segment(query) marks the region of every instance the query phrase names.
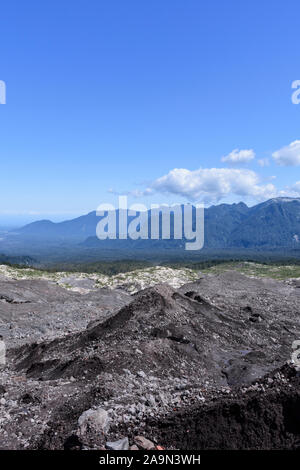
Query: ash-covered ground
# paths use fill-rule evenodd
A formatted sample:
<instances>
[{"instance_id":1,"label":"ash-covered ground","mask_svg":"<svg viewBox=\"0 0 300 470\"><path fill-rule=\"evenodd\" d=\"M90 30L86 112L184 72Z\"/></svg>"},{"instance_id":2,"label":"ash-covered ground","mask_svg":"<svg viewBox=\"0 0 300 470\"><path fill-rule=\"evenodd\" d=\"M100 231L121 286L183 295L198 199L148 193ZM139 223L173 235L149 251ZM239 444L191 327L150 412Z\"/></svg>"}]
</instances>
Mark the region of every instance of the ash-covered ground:
<instances>
[{"instance_id":1,"label":"ash-covered ground","mask_svg":"<svg viewBox=\"0 0 300 470\"><path fill-rule=\"evenodd\" d=\"M161 283L131 294L121 286L116 289L95 289L82 293L66 289L49 280L8 279L3 276L0 283L0 331L7 344L7 362L0 372L0 449L91 449L114 448L221 449L283 449L300 448L300 407L299 374L291 361L292 343L300 338L300 290L297 283L254 278L232 271L214 275L204 275L177 288Z\"/></svg>"}]
</instances>

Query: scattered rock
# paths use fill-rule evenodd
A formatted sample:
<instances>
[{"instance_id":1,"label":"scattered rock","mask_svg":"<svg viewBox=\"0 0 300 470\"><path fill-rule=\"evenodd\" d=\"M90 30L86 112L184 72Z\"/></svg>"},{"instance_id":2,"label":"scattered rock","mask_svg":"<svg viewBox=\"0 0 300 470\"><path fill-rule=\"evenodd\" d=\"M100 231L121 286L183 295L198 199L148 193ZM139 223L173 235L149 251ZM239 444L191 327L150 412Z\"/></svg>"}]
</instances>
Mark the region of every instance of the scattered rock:
<instances>
[{"instance_id":1,"label":"scattered rock","mask_svg":"<svg viewBox=\"0 0 300 470\"><path fill-rule=\"evenodd\" d=\"M135 443L142 449L147 450L155 449L155 447L154 443L149 440L143 436L136 436L134 439Z\"/></svg>"},{"instance_id":2,"label":"scattered rock","mask_svg":"<svg viewBox=\"0 0 300 470\"><path fill-rule=\"evenodd\" d=\"M103 409L99 408L100 409L90 409L86 411L80 416L78 420L78 424L80 429L80 434L83 435L90 430L97 432L106 433L108 432L110 425L109 423L110 421L107 411Z\"/></svg>"},{"instance_id":3,"label":"scattered rock","mask_svg":"<svg viewBox=\"0 0 300 470\"><path fill-rule=\"evenodd\" d=\"M129 442L128 437L126 437L117 441L111 442L106 442L106 446L105 444L106 449L111 450L128 450L129 448Z\"/></svg>"},{"instance_id":4,"label":"scattered rock","mask_svg":"<svg viewBox=\"0 0 300 470\"><path fill-rule=\"evenodd\" d=\"M144 371L139 371L138 370L137 375L142 378L146 378L146 375Z\"/></svg>"}]
</instances>

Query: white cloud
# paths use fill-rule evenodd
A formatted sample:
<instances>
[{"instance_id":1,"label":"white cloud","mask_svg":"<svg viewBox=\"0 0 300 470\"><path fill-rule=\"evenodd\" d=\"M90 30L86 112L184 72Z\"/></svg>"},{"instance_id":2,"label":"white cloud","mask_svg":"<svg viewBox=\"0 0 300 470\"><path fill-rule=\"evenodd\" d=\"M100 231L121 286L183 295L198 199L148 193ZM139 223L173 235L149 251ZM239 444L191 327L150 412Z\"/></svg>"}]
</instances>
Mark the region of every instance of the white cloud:
<instances>
[{"instance_id":1,"label":"white cloud","mask_svg":"<svg viewBox=\"0 0 300 470\"><path fill-rule=\"evenodd\" d=\"M247 149L243 150L235 149L233 151L226 156L223 156L221 160L223 162L229 163L233 165L237 164L246 163L247 163L255 158L255 153L252 149L246 150Z\"/></svg>"},{"instance_id":2,"label":"white cloud","mask_svg":"<svg viewBox=\"0 0 300 470\"><path fill-rule=\"evenodd\" d=\"M154 181L151 186L152 189L158 192L176 194L184 197L190 200L200 200L206 203L216 202L227 196L234 195L242 197L250 196L257 200L263 200L277 196L277 190L273 184L260 184L260 180L258 175L254 171L245 169L211 168L209 169L200 169L193 171L185 169L172 169L169 173Z\"/></svg>"},{"instance_id":3,"label":"white cloud","mask_svg":"<svg viewBox=\"0 0 300 470\"><path fill-rule=\"evenodd\" d=\"M262 158L264 159L260 159L256 162L260 165L258 166L265 167L270 165L270 162L268 158Z\"/></svg>"},{"instance_id":4,"label":"white cloud","mask_svg":"<svg viewBox=\"0 0 300 470\"><path fill-rule=\"evenodd\" d=\"M300 194L300 181L297 182L290 186L287 186L283 189L278 192L278 196L280 197L299 198Z\"/></svg>"},{"instance_id":5,"label":"white cloud","mask_svg":"<svg viewBox=\"0 0 300 470\"><path fill-rule=\"evenodd\" d=\"M293 186L292 185L290 189L295 193L299 195L300 195L300 181L296 182Z\"/></svg>"},{"instance_id":6,"label":"white cloud","mask_svg":"<svg viewBox=\"0 0 300 470\"><path fill-rule=\"evenodd\" d=\"M296 166L300 165L300 140L295 141L273 153L272 156L278 165L285 166Z\"/></svg>"}]
</instances>

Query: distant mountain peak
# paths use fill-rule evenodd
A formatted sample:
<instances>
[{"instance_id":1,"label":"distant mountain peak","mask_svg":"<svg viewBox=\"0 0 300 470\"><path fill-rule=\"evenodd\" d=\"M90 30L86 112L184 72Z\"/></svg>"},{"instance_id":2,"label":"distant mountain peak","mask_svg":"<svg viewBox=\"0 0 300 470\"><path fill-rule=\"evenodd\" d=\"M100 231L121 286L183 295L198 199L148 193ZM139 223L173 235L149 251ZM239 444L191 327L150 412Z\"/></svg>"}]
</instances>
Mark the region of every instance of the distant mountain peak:
<instances>
[{"instance_id":1,"label":"distant mountain peak","mask_svg":"<svg viewBox=\"0 0 300 470\"><path fill-rule=\"evenodd\" d=\"M272 249L279 249L290 250L299 249L300 231L300 198L284 197L274 198L251 207L242 202L238 203L214 205L205 209L205 239L204 248L219 250L238 248L259 250ZM141 253L145 250L153 252L167 249L182 250L184 245L182 240L168 240L118 240L99 240L96 236L96 226L101 219L97 214L95 210L76 218L57 223L46 220L37 221L23 227L4 237L0 241L0 247L11 246L25 247L23 253L32 253L33 248L44 247L48 244L57 247L62 243L67 244L80 255L80 247L92 247L103 251L120 249L124 254L135 250ZM175 225L171 225L170 231L173 235ZM174 224L174 216L169 223Z\"/></svg>"}]
</instances>

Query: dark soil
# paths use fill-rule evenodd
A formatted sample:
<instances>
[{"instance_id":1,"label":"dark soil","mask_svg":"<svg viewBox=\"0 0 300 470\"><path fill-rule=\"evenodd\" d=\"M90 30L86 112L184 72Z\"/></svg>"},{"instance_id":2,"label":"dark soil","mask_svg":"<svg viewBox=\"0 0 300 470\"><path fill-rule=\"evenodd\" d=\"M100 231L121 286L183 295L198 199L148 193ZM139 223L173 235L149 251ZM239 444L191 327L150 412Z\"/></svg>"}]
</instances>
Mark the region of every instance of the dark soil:
<instances>
[{"instance_id":1,"label":"dark soil","mask_svg":"<svg viewBox=\"0 0 300 470\"><path fill-rule=\"evenodd\" d=\"M272 391L267 393L255 392L246 397L240 396L217 400L206 407L197 407L170 415L166 420L157 423L153 422L148 434L154 435L166 448L171 447L183 449L269 449L300 449L300 391L294 387L292 390L280 390L276 392Z\"/></svg>"}]
</instances>

